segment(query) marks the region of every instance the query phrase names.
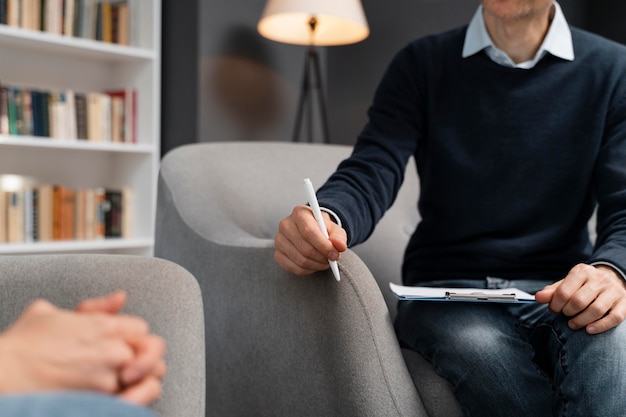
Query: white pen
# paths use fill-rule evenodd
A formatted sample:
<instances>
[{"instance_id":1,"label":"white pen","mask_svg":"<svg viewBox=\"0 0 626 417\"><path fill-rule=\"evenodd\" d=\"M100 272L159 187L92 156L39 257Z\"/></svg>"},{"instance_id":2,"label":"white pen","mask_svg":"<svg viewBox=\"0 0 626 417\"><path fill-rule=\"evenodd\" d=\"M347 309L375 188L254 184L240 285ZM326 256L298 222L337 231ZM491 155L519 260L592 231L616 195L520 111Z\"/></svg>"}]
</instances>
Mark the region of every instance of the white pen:
<instances>
[{"instance_id":1,"label":"white pen","mask_svg":"<svg viewBox=\"0 0 626 417\"><path fill-rule=\"evenodd\" d=\"M329 238L328 232L323 218L311 180L307 177L304 181L305 191L307 196L308 202L313 212L315 218L322 232L326 238ZM340 281L339 269L336 261L328 260L331 269L336 281Z\"/></svg>"}]
</instances>

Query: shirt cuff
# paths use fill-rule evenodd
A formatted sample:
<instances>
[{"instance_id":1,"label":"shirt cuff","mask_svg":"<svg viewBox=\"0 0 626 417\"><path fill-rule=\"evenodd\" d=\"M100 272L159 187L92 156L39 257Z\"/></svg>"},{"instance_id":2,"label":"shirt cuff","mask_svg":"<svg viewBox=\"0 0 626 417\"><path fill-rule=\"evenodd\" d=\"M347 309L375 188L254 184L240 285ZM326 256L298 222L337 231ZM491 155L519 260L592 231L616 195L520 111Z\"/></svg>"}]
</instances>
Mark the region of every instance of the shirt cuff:
<instances>
[{"instance_id":1,"label":"shirt cuff","mask_svg":"<svg viewBox=\"0 0 626 417\"><path fill-rule=\"evenodd\" d=\"M615 271L625 280L626 280L626 274L619 268L615 265L609 262L605 261L599 261L589 264L592 266L597 266L601 265L610 267L611 268Z\"/></svg>"},{"instance_id":2,"label":"shirt cuff","mask_svg":"<svg viewBox=\"0 0 626 417\"><path fill-rule=\"evenodd\" d=\"M331 218L339 227L343 227L342 224L341 220L337 214L333 211L329 209L324 207L320 207L320 210L327 213L331 216Z\"/></svg>"}]
</instances>

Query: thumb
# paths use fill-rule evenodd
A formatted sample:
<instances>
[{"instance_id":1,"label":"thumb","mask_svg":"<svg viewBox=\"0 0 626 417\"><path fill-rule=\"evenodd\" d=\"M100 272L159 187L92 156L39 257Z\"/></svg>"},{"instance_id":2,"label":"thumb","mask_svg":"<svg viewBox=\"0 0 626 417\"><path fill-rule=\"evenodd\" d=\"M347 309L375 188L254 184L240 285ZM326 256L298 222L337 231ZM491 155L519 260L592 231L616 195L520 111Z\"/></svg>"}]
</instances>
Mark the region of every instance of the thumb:
<instances>
[{"instance_id":1,"label":"thumb","mask_svg":"<svg viewBox=\"0 0 626 417\"><path fill-rule=\"evenodd\" d=\"M561 284L562 280L561 280L549 285L548 285L541 290L536 293L535 296L536 301L540 303L545 304L550 302L557 288Z\"/></svg>"},{"instance_id":2,"label":"thumb","mask_svg":"<svg viewBox=\"0 0 626 417\"><path fill-rule=\"evenodd\" d=\"M328 228L329 239L335 248L339 253L344 252L347 248L347 234L345 230L338 225L333 222Z\"/></svg>"}]
</instances>

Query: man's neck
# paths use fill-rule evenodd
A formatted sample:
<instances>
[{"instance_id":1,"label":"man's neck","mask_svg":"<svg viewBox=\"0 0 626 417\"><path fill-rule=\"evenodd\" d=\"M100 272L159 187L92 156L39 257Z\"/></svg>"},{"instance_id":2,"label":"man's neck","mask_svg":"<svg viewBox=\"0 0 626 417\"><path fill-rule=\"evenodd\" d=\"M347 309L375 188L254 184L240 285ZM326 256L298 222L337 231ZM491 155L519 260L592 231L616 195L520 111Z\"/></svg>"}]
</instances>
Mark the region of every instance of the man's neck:
<instances>
[{"instance_id":1,"label":"man's neck","mask_svg":"<svg viewBox=\"0 0 626 417\"><path fill-rule=\"evenodd\" d=\"M496 47L504 51L515 63L519 63L532 60L539 49L549 29L551 21L554 15L554 7L552 4L550 7L534 14L515 19L501 19L486 12L483 12L486 28L490 36Z\"/></svg>"}]
</instances>

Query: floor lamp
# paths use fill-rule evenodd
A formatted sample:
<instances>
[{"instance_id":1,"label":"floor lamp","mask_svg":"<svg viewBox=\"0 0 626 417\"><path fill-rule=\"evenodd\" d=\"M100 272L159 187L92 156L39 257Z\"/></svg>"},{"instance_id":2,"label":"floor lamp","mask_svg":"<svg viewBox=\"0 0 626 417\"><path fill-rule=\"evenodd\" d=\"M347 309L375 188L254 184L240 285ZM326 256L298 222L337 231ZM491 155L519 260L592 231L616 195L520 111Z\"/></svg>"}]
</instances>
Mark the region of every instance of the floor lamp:
<instances>
[{"instance_id":1,"label":"floor lamp","mask_svg":"<svg viewBox=\"0 0 626 417\"><path fill-rule=\"evenodd\" d=\"M313 115L314 93L317 97L318 109L321 121L321 130L324 142L329 143L329 137L326 104L322 82L319 58L316 47L343 45L359 42L369 36L369 29L360 0L268 0L257 27L260 34L269 39L290 44L307 45L308 49L305 58L304 69L292 141L299 141L303 122L306 117L307 141L313 142Z\"/></svg>"}]
</instances>

